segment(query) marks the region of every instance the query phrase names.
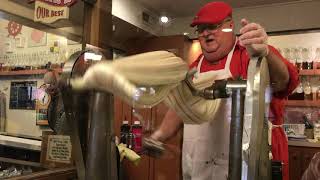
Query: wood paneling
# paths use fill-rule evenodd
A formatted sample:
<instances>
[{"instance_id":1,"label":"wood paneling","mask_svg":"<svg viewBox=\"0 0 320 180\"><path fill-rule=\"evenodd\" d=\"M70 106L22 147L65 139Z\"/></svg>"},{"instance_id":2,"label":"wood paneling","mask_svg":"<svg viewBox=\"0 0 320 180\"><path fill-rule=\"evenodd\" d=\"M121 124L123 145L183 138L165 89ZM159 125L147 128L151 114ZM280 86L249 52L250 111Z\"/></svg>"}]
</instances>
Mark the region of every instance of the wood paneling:
<instances>
[{"instance_id":1,"label":"wood paneling","mask_svg":"<svg viewBox=\"0 0 320 180\"><path fill-rule=\"evenodd\" d=\"M182 129L176 135L164 143L167 150L163 156L159 158L154 158L147 155L142 155L142 159L139 165L135 166L131 163L127 161L123 162L124 179L133 180L182 180L181 160L182 138ZM168 37L150 38L143 40L128 42L128 54L134 54L159 50L168 50L173 52L178 56L184 59L186 59L191 42L183 36L172 36ZM159 104L151 109L133 109L143 117L142 123L144 125L144 135L149 136L153 131L157 129L162 121L168 109L164 104ZM115 124L116 134L119 134L120 128L122 121L126 119L132 125L135 120L137 120L137 117L133 115L132 107L123 102L119 99L116 99L115 108L115 117L117 122Z\"/></svg>"},{"instance_id":2,"label":"wood paneling","mask_svg":"<svg viewBox=\"0 0 320 180\"><path fill-rule=\"evenodd\" d=\"M311 160L315 153L320 152L320 148L305 147L297 146L289 146L289 175L290 180L299 180L301 179L304 172L307 168L308 167Z\"/></svg>"}]
</instances>

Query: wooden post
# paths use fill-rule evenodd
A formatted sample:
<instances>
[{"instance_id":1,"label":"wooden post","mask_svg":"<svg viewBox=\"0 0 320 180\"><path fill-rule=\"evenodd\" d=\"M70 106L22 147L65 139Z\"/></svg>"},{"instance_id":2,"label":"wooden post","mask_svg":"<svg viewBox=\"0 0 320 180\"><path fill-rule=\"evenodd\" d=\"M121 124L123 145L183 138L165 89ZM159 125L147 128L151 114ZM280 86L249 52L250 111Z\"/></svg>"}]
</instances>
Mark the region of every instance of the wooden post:
<instances>
[{"instance_id":1,"label":"wooden post","mask_svg":"<svg viewBox=\"0 0 320 180\"><path fill-rule=\"evenodd\" d=\"M84 40L84 45L87 44L91 44L91 45L105 49L109 48L110 46L111 39L112 35L112 13L111 15L112 7L112 0L97 0L97 1L94 5L86 4L85 7L85 13L84 32L83 36Z\"/></svg>"}]
</instances>

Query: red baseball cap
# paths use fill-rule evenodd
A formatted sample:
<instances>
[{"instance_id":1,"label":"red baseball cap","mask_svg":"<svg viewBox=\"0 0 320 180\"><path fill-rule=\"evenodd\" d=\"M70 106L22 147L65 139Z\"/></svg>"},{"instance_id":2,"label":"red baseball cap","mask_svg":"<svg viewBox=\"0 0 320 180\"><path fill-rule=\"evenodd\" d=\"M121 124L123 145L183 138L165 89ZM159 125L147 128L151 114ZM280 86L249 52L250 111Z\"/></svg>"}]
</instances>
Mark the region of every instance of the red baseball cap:
<instances>
[{"instance_id":1,"label":"red baseball cap","mask_svg":"<svg viewBox=\"0 0 320 180\"><path fill-rule=\"evenodd\" d=\"M198 12L194 18L190 26L193 27L200 24L215 24L220 22L224 20L226 17L231 16L232 16L232 7L226 3L224 2L217 1L215 2L211 2L202 7Z\"/></svg>"}]
</instances>

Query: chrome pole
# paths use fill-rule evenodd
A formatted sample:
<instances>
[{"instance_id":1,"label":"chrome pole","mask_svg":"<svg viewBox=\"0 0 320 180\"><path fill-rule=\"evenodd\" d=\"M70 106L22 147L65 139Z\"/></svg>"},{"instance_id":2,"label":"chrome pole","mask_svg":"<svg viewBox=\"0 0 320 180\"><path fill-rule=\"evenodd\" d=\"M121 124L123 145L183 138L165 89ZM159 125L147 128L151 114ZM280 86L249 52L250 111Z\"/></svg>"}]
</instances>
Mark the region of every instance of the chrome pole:
<instances>
[{"instance_id":1,"label":"chrome pole","mask_svg":"<svg viewBox=\"0 0 320 180\"><path fill-rule=\"evenodd\" d=\"M106 180L117 180L117 161L116 146L114 141L113 116L113 97L111 94L99 92L94 92L92 102L90 124L89 137L87 157L86 166L86 179Z\"/></svg>"}]
</instances>

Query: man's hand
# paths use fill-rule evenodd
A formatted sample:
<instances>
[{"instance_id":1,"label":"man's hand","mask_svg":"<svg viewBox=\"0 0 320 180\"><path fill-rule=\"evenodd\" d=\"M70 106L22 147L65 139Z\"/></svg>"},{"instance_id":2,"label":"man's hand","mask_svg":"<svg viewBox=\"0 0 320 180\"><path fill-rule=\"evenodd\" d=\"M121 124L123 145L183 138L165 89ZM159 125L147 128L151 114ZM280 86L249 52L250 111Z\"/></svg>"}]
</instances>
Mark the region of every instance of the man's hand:
<instances>
[{"instance_id":1,"label":"man's hand","mask_svg":"<svg viewBox=\"0 0 320 180\"><path fill-rule=\"evenodd\" d=\"M263 57L268 55L269 51L268 47L267 42L268 37L263 27L262 28L259 24L253 23L249 23L246 19L242 19L241 22L242 27L240 31L241 36L239 38L240 44L246 47L249 54L253 57Z\"/></svg>"}]
</instances>

